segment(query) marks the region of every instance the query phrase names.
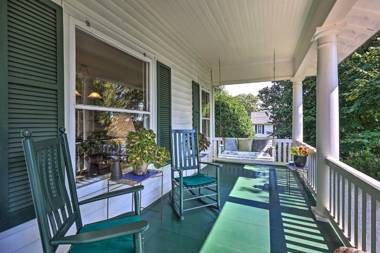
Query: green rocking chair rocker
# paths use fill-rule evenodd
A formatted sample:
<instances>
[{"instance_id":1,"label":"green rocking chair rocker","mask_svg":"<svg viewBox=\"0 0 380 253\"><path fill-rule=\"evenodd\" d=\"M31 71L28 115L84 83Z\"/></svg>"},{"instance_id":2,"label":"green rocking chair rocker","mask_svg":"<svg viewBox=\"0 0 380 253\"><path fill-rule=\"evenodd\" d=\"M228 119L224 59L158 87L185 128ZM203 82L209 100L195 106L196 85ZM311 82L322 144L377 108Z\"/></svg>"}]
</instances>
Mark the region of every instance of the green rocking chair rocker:
<instances>
[{"instance_id":1,"label":"green rocking chair rocker","mask_svg":"<svg viewBox=\"0 0 380 253\"><path fill-rule=\"evenodd\" d=\"M172 130L171 151L171 157L172 161L171 168L172 185L171 200L173 209L180 219L184 220L184 212L204 207L212 207L218 209L220 208L219 170L221 165L213 163L208 163L200 162L199 158L197 134L195 130ZM202 164L216 168L215 169L215 173L211 176L201 172L202 168ZM184 173L195 171L195 174L187 176Z\"/></svg>"},{"instance_id":2,"label":"green rocking chair rocker","mask_svg":"<svg viewBox=\"0 0 380 253\"><path fill-rule=\"evenodd\" d=\"M69 252L73 253L100 252L104 253L109 252L134 252L143 253L142 233L148 229L148 223L140 218L140 192L144 187L138 186L110 192L79 202L77 196L74 175L69 152L67 137L62 128L59 137L37 141L33 140L29 131L23 132L23 145L36 216L38 223L44 253L54 253L59 245L72 245ZM85 204L129 193L134 193L135 211L129 214L99 222L83 225L79 206ZM66 235L68 231L74 223L77 233L73 235ZM68 189L64 186L67 178Z\"/></svg>"}]
</instances>

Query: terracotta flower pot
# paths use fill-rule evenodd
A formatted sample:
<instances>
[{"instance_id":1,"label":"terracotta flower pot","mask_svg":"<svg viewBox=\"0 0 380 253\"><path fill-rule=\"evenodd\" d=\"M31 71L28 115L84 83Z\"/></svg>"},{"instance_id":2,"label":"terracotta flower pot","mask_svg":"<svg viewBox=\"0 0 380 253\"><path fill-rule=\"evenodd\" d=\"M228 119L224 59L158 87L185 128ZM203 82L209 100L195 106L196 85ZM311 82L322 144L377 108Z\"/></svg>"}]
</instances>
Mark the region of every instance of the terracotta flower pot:
<instances>
[{"instance_id":1,"label":"terracotta flower pot","mask_svg":"<svg viewBox=\"0 0 380 253\"><path fill-rule=\"evenodd\" d=\"M133 168L133 173L137 175L145 175L148 171L148 165L149 164L145 163L143 165L136 167Z\"/></svg>"},{"instance_id":2,"label":"terracotta flower pot","mask_svg":"<svg viewBox=\"0 0 380 253\"><path fill-rule=\"evenodd\" d=\"M307 157L308 156L302 156L294 155L294 163L296 167L300 167L302 168L306 165Z\"/></svg>"}]
</instances>

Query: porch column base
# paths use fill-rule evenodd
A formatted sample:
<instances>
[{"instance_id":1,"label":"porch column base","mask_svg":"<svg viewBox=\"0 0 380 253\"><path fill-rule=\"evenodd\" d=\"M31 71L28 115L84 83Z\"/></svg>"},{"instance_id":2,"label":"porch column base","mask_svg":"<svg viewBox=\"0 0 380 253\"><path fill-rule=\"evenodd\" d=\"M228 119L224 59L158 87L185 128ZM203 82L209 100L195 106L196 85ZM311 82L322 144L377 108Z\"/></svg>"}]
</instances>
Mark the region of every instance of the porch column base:
<instances>
[{"instance_id":1,"label":"porch column base","mask_svg":"<svg viewBox=\"0 0 380 253\"><path fill-rule=\"evenodd\" d=\"M329 223L327 222L330 222L329 214L328 213L326 209L325 209L322 211L315 206L313 206L312 205L311 210L315 217L317 221Z\"/></svg>"}]
</instances>

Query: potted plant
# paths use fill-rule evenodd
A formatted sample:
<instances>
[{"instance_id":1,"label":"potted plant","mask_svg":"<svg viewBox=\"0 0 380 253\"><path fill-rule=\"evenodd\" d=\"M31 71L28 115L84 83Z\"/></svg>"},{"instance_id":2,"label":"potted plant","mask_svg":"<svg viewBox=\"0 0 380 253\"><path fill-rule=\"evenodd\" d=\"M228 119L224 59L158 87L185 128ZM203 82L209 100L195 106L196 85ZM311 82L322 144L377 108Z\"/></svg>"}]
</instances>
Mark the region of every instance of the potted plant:
<instances>
[{"instance_id":1,"label":"potted plant","mask_svg":"<svg viewBox=\"0 0 380 253\"><path fill-rule=\"evenodd\" d=\"M294 163L296 167L304 167L306 163L307 159L307 157L310 153L310 149L305 146L301 146L303 145L299 146L295 146L291 148L291 153L294 157Z\"/></svg>"},{"instance_id":2,"label":"potted plant","mask_svg":"<svg viewBox=\"0 0 380 253\"><path fill-rule=\"evenodd\" d=\"M153 164L157 169L163 166L169 161L170 157L168 150L164 148L157 145L155 141L157 135L151 130L142 128L134 132L129 132L127 136L127 142L126 144L128 160L128 164L133 167L133 172L137 175L145 175L148 171L148 165Z\"/></svg>"}]
</instances>

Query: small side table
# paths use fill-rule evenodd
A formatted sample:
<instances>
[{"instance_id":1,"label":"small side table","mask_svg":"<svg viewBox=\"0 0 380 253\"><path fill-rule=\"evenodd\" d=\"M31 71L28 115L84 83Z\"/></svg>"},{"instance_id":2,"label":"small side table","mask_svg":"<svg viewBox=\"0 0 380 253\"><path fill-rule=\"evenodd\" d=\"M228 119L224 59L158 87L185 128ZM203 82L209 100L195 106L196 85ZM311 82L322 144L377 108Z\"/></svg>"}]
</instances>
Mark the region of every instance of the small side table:
<instances>
[{"instance_id":1,"label":"small side table","mask_svg":"<svg viewBox=\"0 0 380 253\"><path fill-rule=\"evenodd\" d=\"M134 174L133 173L133 172L124 173L121 178L117 180L113 180L110 178L108 178L107 183L107 191L110 192L110 191L115 190L121 187L126 185L131 186L142 185L142 183L146 180L150 178L154 178L159 177L161 178L160 199L160 209L161 221L162 223L163 215L163 205L162 201L163 195L163 170L150 169L146 175L139 176ZM107 220L109 217L109 199L107 199ZM130 211L133 211L134 195L132 195L132 206L131 204L132 210ZM143 198L140 194L140 200ZM142 207L142 211L145 208L147 207ZM111 186L115 186L111 189Z\"/></svg>"}]
</instances>

